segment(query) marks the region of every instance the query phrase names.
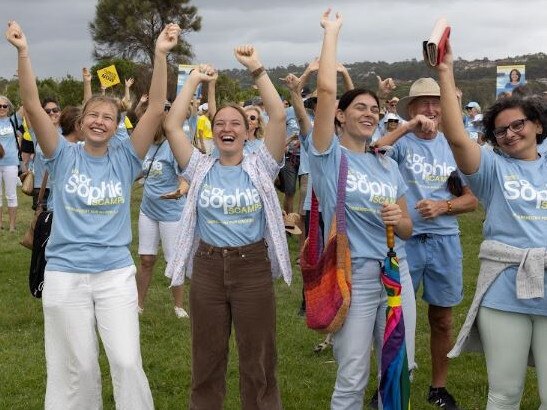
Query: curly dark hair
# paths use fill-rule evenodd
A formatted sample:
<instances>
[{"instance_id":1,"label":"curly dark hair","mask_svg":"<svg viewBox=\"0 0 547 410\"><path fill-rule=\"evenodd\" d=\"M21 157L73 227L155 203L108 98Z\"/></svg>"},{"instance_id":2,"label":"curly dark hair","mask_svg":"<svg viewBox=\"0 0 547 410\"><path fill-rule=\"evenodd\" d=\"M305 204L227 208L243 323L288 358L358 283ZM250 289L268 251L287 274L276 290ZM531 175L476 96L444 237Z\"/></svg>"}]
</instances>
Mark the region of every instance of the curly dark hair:
<instances>
[{"instance_id":1,"label":"curly dark hair","mask_svg":"<svg viewBox=\"0 0 547 410\"><path fill-rule=\"evenodd\" d=\"M495 120L500 113L507 109L516 108L521 109L528 120L533 121L539 121L542 125L542 133L536 136L537 144L541 144L545 139L547 134L547 104L540 96L534 95L522 97L518 96L513 96L500 99L493 104L485 113L483 119L483 123L486 139L495 146L498 146L497 141L494 135L495 124Z\"/></svg>"}]
</instances>

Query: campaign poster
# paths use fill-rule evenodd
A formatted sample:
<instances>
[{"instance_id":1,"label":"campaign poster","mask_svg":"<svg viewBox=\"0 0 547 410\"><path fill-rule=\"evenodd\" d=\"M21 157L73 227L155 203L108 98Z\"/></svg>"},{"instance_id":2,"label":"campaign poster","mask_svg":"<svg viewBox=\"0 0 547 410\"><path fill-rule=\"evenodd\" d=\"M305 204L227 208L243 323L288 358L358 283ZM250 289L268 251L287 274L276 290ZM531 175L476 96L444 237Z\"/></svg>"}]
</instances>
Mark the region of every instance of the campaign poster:
<instances>
[{"instance_id":1,"label":"campaign poster","mask_svg":"<svg viewBox=\"0 0 547 410\"><path fill-rule=\"evenodd\" d=\"M191 65L179 64L178 68L177 89L177 95L179 94L184 84L190 73L193 69L197 67L196 65ZM202 84L200 83L197 88L194 94L194 99L201 99L201 94Z\"/></svg>"},{"instance_id":2,"label":"campaign poster","mask_svg":"<svg viewBox=\"0 0 547 410\"><path fill-rule=\"evenodd\" d=\"M496 97L503 93L511 94L512 92L517 86L526 84L525 71L525 65L507 65L503 66L497 66L496 93Z\"/></svg>"}]
</instances>

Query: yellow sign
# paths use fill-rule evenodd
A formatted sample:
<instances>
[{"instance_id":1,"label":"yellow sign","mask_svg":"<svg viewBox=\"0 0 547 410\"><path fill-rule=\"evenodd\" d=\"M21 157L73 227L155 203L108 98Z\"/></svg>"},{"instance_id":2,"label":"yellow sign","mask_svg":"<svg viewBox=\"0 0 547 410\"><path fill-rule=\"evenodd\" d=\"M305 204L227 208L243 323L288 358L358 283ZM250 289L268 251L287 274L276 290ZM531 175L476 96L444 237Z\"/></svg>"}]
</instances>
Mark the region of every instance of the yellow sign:
<instances>
[{"instance_id":1,"label":"yellow sign","mask_svg":"<svg viewBox=\"0 0 547 410\"><path fill-rule=\"evenodd\" d=\"M120 80L118 74L114 65L109 66L97 71L97 74L101 84L104 88L108 88L120 83Z\"/></svg>"}]
</instances>

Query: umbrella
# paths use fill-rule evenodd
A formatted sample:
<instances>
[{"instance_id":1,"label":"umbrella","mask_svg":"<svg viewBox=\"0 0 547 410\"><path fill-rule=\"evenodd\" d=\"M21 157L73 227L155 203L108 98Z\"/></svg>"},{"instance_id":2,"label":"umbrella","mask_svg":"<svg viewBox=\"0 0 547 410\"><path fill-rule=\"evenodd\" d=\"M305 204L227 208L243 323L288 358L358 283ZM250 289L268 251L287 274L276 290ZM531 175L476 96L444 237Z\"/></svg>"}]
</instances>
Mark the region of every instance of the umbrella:
<instances>
[{"instance_id":1,"label":"umbrella","mask_svg":"<svg viewBox=\"0 0 547 410\"><path fill-rule=\"evenodd\" d=\"M386 226L387 244L389 249L382 268L381 279L388 296L386 315L386 324L382 348L380 393L384 410L407 410L411 407L409 403L410 395L410 383L405 338L405 331L401 297L401 288L398 260L394 248L395 241L393 226Z\"/></svg>"}]
</instances>

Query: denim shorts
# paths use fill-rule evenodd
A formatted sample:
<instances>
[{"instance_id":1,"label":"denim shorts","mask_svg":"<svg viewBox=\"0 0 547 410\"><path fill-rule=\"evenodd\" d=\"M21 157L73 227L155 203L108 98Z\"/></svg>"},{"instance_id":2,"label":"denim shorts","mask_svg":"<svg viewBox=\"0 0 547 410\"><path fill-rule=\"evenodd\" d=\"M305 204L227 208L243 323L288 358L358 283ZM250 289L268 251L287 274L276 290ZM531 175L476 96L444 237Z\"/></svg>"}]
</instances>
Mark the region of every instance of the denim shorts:
<instances>
[{"instance_id":1,"label":"denim shorts","mask_svg":"<svg viewBox=\"0 0 547 410\"><path fill-rule=\"evenodd\" d=\"M407 242L405 246L409 268L416 295L423 282L423 292L422 299L431 305L443 307L450 307L458 305L463 298L462 254L459 235L420 234L412 236Z\"/></svg>"}]
</instances>

